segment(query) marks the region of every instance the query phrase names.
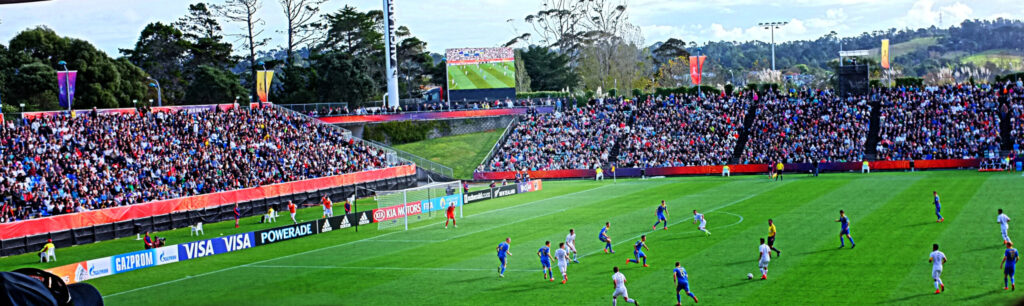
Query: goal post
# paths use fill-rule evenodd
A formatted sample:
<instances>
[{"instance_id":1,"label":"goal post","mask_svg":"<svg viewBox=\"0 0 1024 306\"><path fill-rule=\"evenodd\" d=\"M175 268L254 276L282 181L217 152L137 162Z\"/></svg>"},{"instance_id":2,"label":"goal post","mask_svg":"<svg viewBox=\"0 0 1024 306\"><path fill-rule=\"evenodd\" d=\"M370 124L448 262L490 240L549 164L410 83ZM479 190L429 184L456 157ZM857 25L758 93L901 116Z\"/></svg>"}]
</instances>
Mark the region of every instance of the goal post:
<instances>
[{"instance_id":1,"label":"goal post","mask_svg":"<svg viewBox=\"0 0 1024 306\"><path fill-rule=\"evenodd\" d=\"M378 208L374 210L374 217L377 222L379 230L392 230L397 229L408 230L409 224L434 219L442 219L446 217L447 208L451 205L455 205L457 214L461 219L464 200L460 181L434 183L407 189L387 191L377 191L376 198Z\"/></svg>"}]
</instances>

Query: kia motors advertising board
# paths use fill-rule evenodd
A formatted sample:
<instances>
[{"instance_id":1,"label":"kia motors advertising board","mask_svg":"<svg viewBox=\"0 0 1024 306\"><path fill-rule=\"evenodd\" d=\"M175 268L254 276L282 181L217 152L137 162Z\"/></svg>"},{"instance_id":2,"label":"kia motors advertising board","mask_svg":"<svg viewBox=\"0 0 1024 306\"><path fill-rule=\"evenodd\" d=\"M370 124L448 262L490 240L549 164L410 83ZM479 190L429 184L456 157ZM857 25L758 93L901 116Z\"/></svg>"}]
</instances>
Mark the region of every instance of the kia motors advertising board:
<instances>
[{"instance_id":1,"label":"kia motors advertising board","mask_svg":"<svg viewBox=\"0 0 1024 306\"><path fill-rule=\"evenodd\" d=\"M263 245L317 234L319 227L319 220L316 220L297 224L270 229L257 231L254 233L255 237L255 246Z\"/></svg>"},{"instance_id":2,"label":"kia motors advertising board","mask_svg":"<svg viewBox=\"0 0 1024 306\"><path fill-rule=\"evenodd\" d=\"M375 209L373 211L373 215L375 222L382 222L401 218L405 217L407 211L410 216L422 214L422 203L418 201L416 202L409 203L402 205L398 205Z\"/></svg>"},{"instance_id":3,"label":"kia motors advertising board","mask_svg":"<svg viewBox=\"0 0 1024 306\"><path fill-rule=\"evenodd\" d=\"M151 249L147 250L112 256L112 263L114 267L114 273L116 274L148 267L155 266L155 250Z\"/></svg>"},{"instance_id":4,"label":"kia motors advertising board","mask_svg":"<svg viewBox=\"0 0 1024 306\"><path fill-rule=\"evenodd\" d=\"M198 241L179 244L177 250L178 253L177 260L186 260L235 251L253 247L254 235L252 232L247 233L238 234Z\"/></svg>"}]
</instances>

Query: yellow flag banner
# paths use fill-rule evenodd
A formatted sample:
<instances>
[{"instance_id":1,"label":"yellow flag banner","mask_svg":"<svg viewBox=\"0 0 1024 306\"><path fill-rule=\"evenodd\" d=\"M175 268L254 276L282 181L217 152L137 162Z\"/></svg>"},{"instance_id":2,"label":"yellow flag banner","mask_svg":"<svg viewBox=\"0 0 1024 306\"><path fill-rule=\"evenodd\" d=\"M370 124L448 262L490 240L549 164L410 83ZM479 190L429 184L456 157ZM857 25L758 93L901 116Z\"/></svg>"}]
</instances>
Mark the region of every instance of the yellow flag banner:
<instances>
[{"instance_id":1,"label":"yellow flag banner","mask_svg":"<svg viewBox=\"0 0 1024 306\"><path fill-rule=\"evenodd\" d=\"M890 68L889 55L889 40L884 38L881 42L881 57L880 64L881 62L881 67L886 69Z\"/></svg>"},{"instance_id":2,"label":"yellow flag banner","mask_svg":"<svg viewBox=\"0 0 1024 306\"><path fill-rule=\"evenodd\" d=\"M270 84L272 83L274 72L273 70L261 70L257 72L257 94L260 102L268 102L268 96Z\"/></svg>"}]
</instances>

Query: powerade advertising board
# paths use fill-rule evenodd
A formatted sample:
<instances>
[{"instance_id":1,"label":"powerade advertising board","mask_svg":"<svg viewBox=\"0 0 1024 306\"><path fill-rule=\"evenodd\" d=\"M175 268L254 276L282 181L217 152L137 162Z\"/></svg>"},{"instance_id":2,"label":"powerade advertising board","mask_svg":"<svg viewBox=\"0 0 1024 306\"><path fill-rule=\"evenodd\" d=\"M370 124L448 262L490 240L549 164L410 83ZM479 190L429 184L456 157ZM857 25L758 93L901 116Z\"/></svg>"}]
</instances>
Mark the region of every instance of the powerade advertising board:
<instances>
[{"instance_id":1,"label":"powerade advertising board","mask_svg":"<svg viewBox=\"0 0 1024 306\"><path fill-rule=\"evenodd\" d=\"M238 234L198 241L187 243L178 244L177 260L186 260L235 251L243 249L254 247L254 232Z\"/></svg>"},{"instance_id":2,"label":"powerade advertising board","mask_svg":"<svg viewBox=\"0 0 1024 306\"><path fill-rule=\"evenodd\" d=\"M319 220L316 220L287 226L264 230L254 232L255 244L257 246L293 239L307 236L319 233L318 230Z\"/></svg>"}]
</instances>

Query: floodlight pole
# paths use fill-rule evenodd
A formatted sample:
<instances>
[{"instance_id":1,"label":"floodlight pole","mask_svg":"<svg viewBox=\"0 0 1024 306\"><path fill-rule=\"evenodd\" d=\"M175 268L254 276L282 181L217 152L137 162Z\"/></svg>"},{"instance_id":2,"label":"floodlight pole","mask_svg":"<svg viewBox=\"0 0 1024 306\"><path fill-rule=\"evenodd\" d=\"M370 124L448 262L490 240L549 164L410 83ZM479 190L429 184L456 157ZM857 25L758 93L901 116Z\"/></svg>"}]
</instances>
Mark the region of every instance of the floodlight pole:
<instances>
[{"instance_id":1,"label":"floodlight pole","mask_svg":"<svg viewBox=\"0 0 1024 306\"><path fill-rule=\"evenodd\" d=\"M787 25L789 22L769 22L767 23L760 23L757 25L764 27L764 29L770 30L771 36L771 44L772 66L772 71L776 70L775 59L775 53L774 30L779 29L783 26Z\"/></svg>"}]
</instances>

